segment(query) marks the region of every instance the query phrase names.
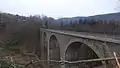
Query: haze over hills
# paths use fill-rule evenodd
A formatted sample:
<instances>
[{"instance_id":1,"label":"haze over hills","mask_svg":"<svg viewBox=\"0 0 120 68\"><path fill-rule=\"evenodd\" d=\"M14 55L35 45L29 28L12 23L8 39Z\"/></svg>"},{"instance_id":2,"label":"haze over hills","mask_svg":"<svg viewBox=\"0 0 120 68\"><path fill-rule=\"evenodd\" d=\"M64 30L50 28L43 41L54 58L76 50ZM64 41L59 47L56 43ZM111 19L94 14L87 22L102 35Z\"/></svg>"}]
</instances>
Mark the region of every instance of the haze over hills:
<instances>
[{"instance_id":1,"label":"haze over hills","mask_svg":"<svg viewBox=\"0 0 120 68\"><path fill-rule=\"evenodd\" d=\"M88 20L92 19L99 20L115 20L119 21L120 19L120 12L118 13L112 13L99 15L92 16L84 17L81 16L79 17L80 16L68 18L61 18L57 20L60 21L68 22L72 20L73 21L81 19Z\"/></svg>"}]
</instances>

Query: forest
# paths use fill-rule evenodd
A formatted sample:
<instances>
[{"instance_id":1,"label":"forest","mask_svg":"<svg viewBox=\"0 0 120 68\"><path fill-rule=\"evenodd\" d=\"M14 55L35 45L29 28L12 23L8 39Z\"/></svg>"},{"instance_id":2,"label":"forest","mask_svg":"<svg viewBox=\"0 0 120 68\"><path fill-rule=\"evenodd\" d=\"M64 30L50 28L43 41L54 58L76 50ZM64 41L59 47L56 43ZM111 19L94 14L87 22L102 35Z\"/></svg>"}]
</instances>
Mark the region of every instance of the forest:
<instances>
[{"instance_id":1,"label":"forest","mask_svg":"<svg viewBox=\"0 0 120 68\"><path fill-rule=\"evenodd\" d=\"M39 35L39 32L40 28L52 29L67 30L71 31L86 32L98 33L115 34L120 34L120 25L119 20L103 20L87 19L89 20L85 19L80 19L82 18L75 20L70 20L66 22L66 21L55 19L51 17L48 17L44 15L40 16L42 15L26 16L14 15L9 13L5 13L1 12L0 15L0 34L1 38L0 39L3 40L15 40L20 42L23 43L26 41L34 41L35 44L37 39L38 41L39 37L38 39Z\"/></svg>"}]
</instances>

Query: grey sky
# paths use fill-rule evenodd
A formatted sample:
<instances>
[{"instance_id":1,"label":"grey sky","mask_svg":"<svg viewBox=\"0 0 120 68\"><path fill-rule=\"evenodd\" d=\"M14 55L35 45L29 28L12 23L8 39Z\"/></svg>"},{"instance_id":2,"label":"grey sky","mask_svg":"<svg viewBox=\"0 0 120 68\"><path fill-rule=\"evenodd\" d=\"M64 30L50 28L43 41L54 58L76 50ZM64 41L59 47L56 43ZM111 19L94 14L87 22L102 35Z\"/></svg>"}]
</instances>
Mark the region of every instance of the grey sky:
<instances>
[{"instance_id":1,"label":"grey sky","mask_svg":"<svg viewBox=\"0 0 120 68\"><path fill-rule=\"evenodd\" d=\"M117 12L117 10L115 8L118 6L117 1L118 0L0 0L0 11L7 12L15 14L25 15L29 16L27 15L33 15L37 14L42 15L42 14L56 18L61 17L66 17L81 16L87 16L101 14L110 13Z\"/></svg>"}]
</instances>

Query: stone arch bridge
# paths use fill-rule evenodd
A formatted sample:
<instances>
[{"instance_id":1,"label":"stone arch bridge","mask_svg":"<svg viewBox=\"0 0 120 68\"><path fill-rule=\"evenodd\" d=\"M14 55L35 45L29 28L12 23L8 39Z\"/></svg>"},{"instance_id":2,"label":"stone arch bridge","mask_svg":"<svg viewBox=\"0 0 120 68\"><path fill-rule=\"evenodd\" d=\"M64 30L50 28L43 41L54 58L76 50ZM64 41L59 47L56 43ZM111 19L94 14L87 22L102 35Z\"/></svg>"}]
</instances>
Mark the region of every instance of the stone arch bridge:
<instances>
[{"instance_id":1,"label":"stone arch bridge","mask_svg":"<svg viewBox=\"0 0 120 68\"><path fill-rule=\"evenodd\" d=\"M111 35L107 35L107 36L103 34L96 34L80 32L68 31L61 30L45 29L41 28L40 31L40 46L41 44L40 49L41 51L40 52L41 56L40 54L41 59L46 60L55 60L59 61L62 60L73 61L84 60L100 58L113 57L113 52L116 52L118 56L119 54L120 56L119 52L120 54L120 42L119 35L116 39L115 37ZM61 65L56 63L50 62L51 66L53 68L80 68L79 67L80 65L82 67L80 67L81 68L85 68L83 67L82 66L84 66L82 63L81 65L79 64L69 64ZM93 66L96 67L100 65L104 63L100 62L97 62L95 63L88 63L89 68L91 64ZM47 63L46 61L45 63ZM94 67L90 67L92 68Z\"/></svg>"}]
</instances>

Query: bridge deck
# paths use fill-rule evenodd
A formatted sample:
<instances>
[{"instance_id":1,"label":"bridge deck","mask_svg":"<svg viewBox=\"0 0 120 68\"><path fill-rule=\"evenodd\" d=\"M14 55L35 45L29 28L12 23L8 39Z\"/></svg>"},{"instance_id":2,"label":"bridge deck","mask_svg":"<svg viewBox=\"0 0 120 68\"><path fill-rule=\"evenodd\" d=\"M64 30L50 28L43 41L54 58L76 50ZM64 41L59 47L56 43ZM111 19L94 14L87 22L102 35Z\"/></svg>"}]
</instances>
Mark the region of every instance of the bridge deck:
<instances>
[{"instance_id":1,"label":"bridge deck","mask_svg":"<svg viewBox=\"0 0 120 68\"><path fill-rule=\"evenodd\" d=\"M103 41L109 42L116 43L120 44L120 35L109 35L96 33L92 33L82 32L68 31L64 30L57 30L51 29L47 29L39 28L42 30L49 31L50 32L62 34L67 35L78 37L86 38L91 39Z\"/></svg>"}]
</instances>

